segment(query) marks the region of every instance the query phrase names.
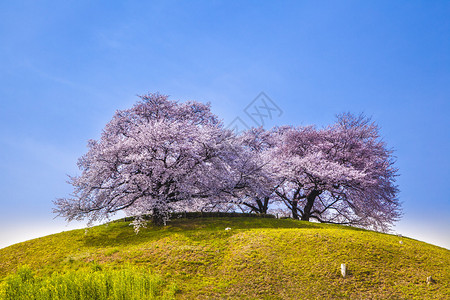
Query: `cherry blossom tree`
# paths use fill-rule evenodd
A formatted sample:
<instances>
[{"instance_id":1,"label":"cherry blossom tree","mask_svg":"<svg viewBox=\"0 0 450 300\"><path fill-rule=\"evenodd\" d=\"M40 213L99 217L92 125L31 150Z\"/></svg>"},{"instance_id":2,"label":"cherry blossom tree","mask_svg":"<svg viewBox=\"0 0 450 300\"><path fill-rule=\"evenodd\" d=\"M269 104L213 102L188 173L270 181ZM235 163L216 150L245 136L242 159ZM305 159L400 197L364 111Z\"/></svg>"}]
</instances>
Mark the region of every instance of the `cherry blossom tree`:
<instances>
[{"instance_id":1,"label":"cherry blossom tree","mask_svg":"<svg viewBox=\"0 0 450 300\"><path fill-rule=\"evenodd\" d=\"M81 171L81 176L70 177L70 183L75 187L72 198L62 198L55 201L56 207L53 211L69 220L87 218L91 221L99 221L123 209L128 215L137 216L151 214L156 225L165 223L169 211L176 205L184 207L201 207L217 198L236 183L228 178L229 170L234 168L229 164L237 159L239 145L231 131L224 130L216 116L211 113L209 105L193 102L179 103L168 100L167 96L156 94L142 96L140 101L130 109L118 111L104 129L99 141L91 140L88 144L89 151L79 159L78 165Z\"/></svg>"},{"instance_id":2,"label":"cherry blossom tree","mask_svg":"<svg viewBox=\"0 0 450 300\"><path fill-rule=\"evenodd\" d=\"M313 126L305 127L291 127L287 126L278 128L279 144L273 156L273 160L281 167L279 175L286 180L276 189L276 194L287 206L292 212L293 218L304 220L314 219L320 222L345 224L380 230L388 230L390 225L400 217L400 205L397 197L398 191L395 181L397 170L394 166L392 151L386 148L386 144L380 139L378 126L367 118L363 116L355 116L348 113L338 116L337 122L333 125L323 129L318 129Z\"/></svg>"},{"instance_id":3,"label":"cherry blossom tree","mask_svg":"<svg viewBox=\"0 0 450 300\"><path fill-rule=\"evenodd\" d=\"M56 199L54 212L68 220L79 220L87 218L90 222L102 220L120 211L136 217L135 226L140 227L142 216L150 214L156 224L165 224L170 211L227 210L237 205L257 213L266 213L273 202L284 203L295 219L307 220L314 219L321 222L345 224L384 230L400 217L400 205L397 198L398 190L394 180L397 175L392 153L380 138L378 126L363 116L356 117L350 114L340 114L336 123L326 128L282 126L268 131L261 128L251 129L238 136L231 131L223 128L222 124L210 110L210 105L192 101L179 103L159 94L142 95L140 101L130 109L117 111L110 122L106 125L99 140L91 140L88 144L88 152L80 158L78 164L82 174L69 178L74 190L72 197Z\"/></svg>"},{"instance_id":4,"label":"cherry blossom tree","mask_svg":"<svg viewBox=\"0 0 450 300\"><path fill-rule=\"evenodd\" d=\"M234 203L246 207L249 212L254 212L260 214L266 214L273 199L273 194L279 179L278 176L277 166L271 162L271 152L275 146L271 131L267 131L261 127L250 129L241 133L237 139L241 146L240 151L239 160L235 167L235 171L237 171L241 179L232 191L234 192L234 199L228 200Z\"/></svg>"}]
</instances>

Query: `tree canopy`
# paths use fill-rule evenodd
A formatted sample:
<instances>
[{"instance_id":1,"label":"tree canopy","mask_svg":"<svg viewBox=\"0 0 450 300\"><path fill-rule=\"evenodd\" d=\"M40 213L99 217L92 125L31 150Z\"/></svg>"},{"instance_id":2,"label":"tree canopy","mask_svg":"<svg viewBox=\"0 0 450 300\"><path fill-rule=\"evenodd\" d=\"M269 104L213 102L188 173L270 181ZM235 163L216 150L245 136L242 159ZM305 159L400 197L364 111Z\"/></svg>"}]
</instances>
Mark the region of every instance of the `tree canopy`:
<instances>
[{"instance_id":1,"label":"tree canopy","mask_svg":"<svg viewBox=\"0 0 450 300\"><path fill-rule=\"evenodd\" d=\"M395 181L397 170L394 166L392 151L387 149L385 143L380 139L378 126L362 115L357 117L347 113L338 116L336 123L324 129L318 129L312 126L304 127L286 127L279 131L280 141L272 161L281 167L280 175L284 181L278 187L275 193L291 210L294 217L303 220L314 219L321 222L354 225L384 230L394 221L400 217L400 209L397 197L398 191Z\"/></svg>"},{"instance_id":2,"label":"tree canopy","mask_svg":"<svg viewBox=\"0 0 450 300\"><path fill-rule=\"evenodd\" d=\"M78 166L82 172L80 176L69 178L74 188L73 198L61 198L56 201L56 212L70 220L88 217L92 222L107 217L123 209L127 214L138 216L145 214L153 214L157 223L164 222L173 203L182 202L188 207L202 207L219 196L220 192L227 189L227 174L230 168L228 164L233 161L236 151L233 147L231 132L223 129L216 116L211 113L209 106L195 102L179 103L168 100L166 95L153 94L141 97L140 101L131 109L116 112L113 118L106 126L99 141L90 140L88 144L89 151L79 159Z\"/></svg>"},{"instance_id":3,"label":"tree canopy","mask_svg":"<svg viewBox=\"0 0 450 300\"><path fill-rule=\"evenodd\" d=\"M72 197L56 199L54 212L68 220L87 218L91 221L101 220L121 211L136 218L135 226L139 226L142 215L152 215L155 223L164 225L171 211L226 210L240 210L266 214L271 208L287 211L296 219L344 224L386 231L400 216L401 212L395 180L397 174L392 153L380 138L378 126L368 118L347 113L338 116L336 123L324 128L284 126L270 129L254 128L239 134L226 129L210 109L210 105L193 101L180 103L159 94L144 95L131 109L117 111L110 122L106 125L99 140L89 140L87 153L80 158L78 164L81 174L70 178L74 191Z\"/></svg>"}]
</instances>

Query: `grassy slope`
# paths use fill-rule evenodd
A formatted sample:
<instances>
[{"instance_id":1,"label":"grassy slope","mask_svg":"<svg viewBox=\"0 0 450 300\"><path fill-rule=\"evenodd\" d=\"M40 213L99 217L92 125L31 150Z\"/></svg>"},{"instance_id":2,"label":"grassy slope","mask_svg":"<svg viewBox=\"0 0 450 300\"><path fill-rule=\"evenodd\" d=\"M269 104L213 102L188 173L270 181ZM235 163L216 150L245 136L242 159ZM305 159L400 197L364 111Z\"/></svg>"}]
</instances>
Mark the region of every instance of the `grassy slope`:
<instances>
[{"instance_id":1,"label":"grassy slope","mask_svg":"<svg viewBox=\"0 0 450 300\"><path fill-rule=\"evenodd\" d=\"M151 270L160 275L167 281L176 283L180 290L176 297L184 299L224 297L239 298L310 299L346 298L367 299L395 298L406 299L446 299L450 293L450 251L415 240L347 227L288 220L249 218L205 218L201 219L175 219L167 227L142 229L137 236L127 222L115 222L86 230L73 230L17 244L0 250L0 280L16 270L18 266L27 264L40 275L45 276L53 272L90 268L95 263L107 268L119 267L130 263L135 266ZM349 276L345 279L340 276L339 266L342 262L348 265ZM432 275L436 284L426 285L426 277ZM232 227L228 232L225 227Z\"/></svg>"}]
</instances>

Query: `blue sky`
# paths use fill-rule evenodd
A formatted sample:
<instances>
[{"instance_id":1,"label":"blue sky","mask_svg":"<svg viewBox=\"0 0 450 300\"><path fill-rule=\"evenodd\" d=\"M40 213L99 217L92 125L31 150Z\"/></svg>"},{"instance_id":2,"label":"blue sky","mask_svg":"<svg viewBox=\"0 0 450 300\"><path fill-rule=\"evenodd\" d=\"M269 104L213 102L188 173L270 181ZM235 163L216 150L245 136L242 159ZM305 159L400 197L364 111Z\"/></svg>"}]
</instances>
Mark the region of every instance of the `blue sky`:
<instances>
[{"instance_id":1,"label":"blue sky","mask_svg":"<svg viewBox=\"0 0 450 300\"><path fill-rule=\"evenodd\" d=\"M66 174L77 175L76 160L85 152L87 139L97 138L116 110L130 107L137 99L136 95L159 91L175 99L211 102L213 111L227 124L237 117L253 125L243 109L263 90L284 113L267 122L266 126L287 124L324 126L333 122L336 114L347 111L369 115L381 126L383 139L395 150L400 176L398 180L405 215L395 228L396 232L450 249L450 117L450 1L150 1L1 1L0 6L0 165L2 169L0 173L0 247L46 234L84 226L84 222L67 225L64 220L54 219L52 199L69 195L71 190Z\"/></svg>"}]
</instances>

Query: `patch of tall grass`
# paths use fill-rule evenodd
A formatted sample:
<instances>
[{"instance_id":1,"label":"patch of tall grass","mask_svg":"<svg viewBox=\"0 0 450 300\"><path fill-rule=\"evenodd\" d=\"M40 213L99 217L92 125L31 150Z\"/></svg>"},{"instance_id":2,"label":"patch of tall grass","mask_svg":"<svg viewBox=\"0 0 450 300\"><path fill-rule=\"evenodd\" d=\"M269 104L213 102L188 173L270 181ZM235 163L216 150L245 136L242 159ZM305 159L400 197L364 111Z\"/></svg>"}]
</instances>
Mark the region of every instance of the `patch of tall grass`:
<instances>
[{"instance_id":1,"label":"patch of tall grass","mask_svg":"<svg viewBox=\"0 0 450 300\"><path fill-rule=\"evenodd\" d=\"M32 270L27 266L20 267L17 272L6 277L0 286L0 299L12 299L16 300L21 299L50 300L93 299L162 299L173 299L177 289L175 285L166 283L160 276L153 274L148 271L130 267L117 270L111 269L103 270L99 265L95 265L90 269L71 271L64 273L53 273L52 275L43 277L36 276Z\"/></svg>"}]
</instances>

